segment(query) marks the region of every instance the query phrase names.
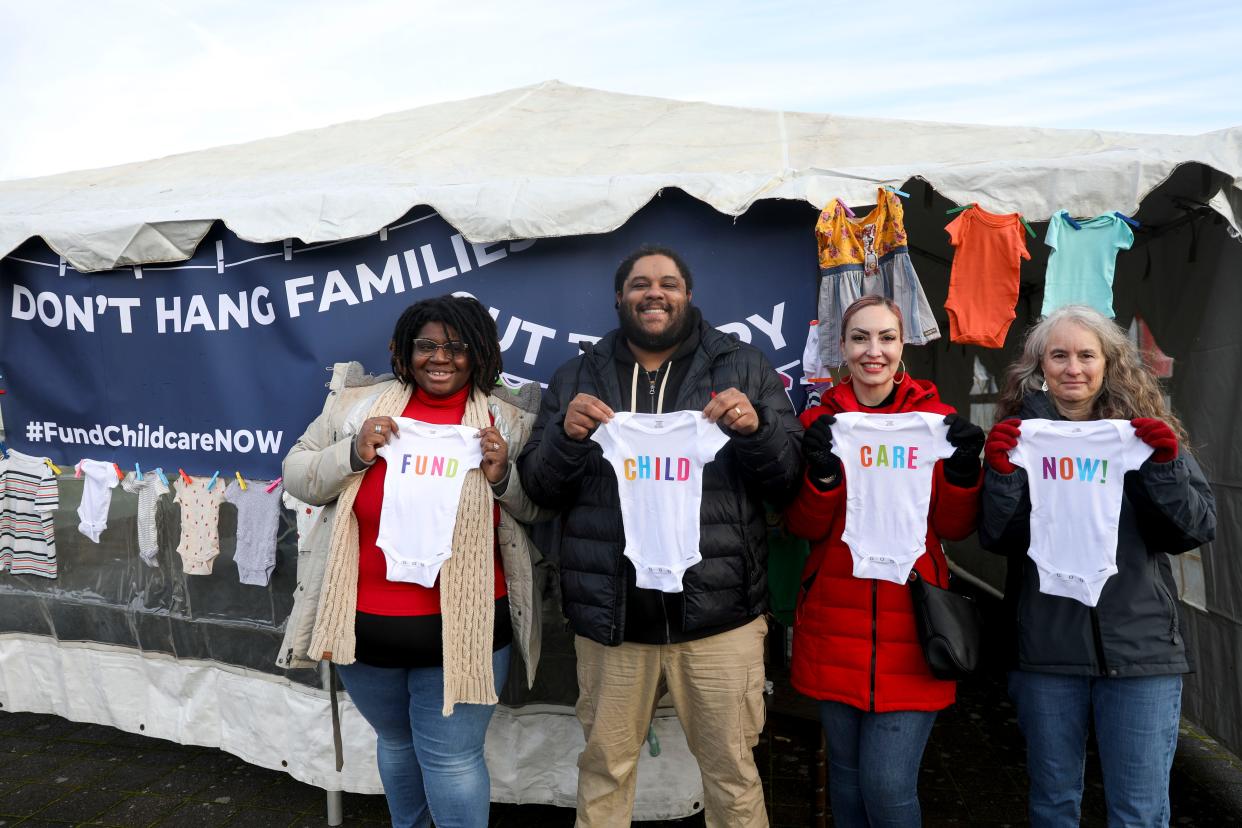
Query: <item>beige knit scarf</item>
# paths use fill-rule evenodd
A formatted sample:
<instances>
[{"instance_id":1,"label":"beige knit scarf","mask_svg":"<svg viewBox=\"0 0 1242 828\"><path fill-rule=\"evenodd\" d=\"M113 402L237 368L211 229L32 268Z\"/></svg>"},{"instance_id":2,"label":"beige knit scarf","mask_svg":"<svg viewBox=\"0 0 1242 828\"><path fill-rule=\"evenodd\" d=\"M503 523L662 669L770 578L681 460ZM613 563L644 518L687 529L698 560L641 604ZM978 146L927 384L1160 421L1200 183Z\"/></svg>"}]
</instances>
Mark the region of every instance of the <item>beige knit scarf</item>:
<instances>
[{"instance_id":1,"label":"beige knit scarf","mask_svg":"<svg viewBox=\"0 0 1242 828\"><path fill-rule=\"evenodd\" d=\"M451 715L455 703L497 704L492 666L494 611L494 536L492 495L482 470L476 467L468 471L462 489L452 541L452 555L443 565L439 574L443 653L443 716ZM363 475L353 475L338 498L329 555L324 574L318 612L308 650L340 665L355 662L355 622L359 561L358 525L352 509ZM374 401L367 416L399 416L410 399L411 389L396 381ZM482 429L490 423L485 395L475 388L468 398L462 424Z\"/></svg>"}]
</instances>

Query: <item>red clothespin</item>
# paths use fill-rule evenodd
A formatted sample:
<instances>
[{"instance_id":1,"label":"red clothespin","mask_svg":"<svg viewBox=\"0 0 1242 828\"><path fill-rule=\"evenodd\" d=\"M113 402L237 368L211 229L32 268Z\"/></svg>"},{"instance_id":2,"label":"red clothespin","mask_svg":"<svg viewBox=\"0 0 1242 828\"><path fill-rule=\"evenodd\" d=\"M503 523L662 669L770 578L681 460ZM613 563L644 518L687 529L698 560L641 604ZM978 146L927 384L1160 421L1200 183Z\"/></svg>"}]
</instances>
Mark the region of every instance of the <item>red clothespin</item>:
<instances>
[{"instance_id":1,"label":"red clothespin","mask_svg":"<svg viewBox=\"0 0 1242 828\"><path fill-rule=\"evenodd\" d=\"M282 483L284 477L279 477L266 487L265 491L270 494Z\"/></svg>"},{"instance_id":2,"label":"red clothespin","mask_svg":"<svg viewBox=\"0 0 1242 828\"><path fill-rule=\"evenodd\" d=\"M186 485L191 485L193 482L192 478L185 473L184 469L180 468L178 470L180 476Z\"/></svg>"},{"instance_id":3,"label":"red clothespin","mask_svg":"<svg viewBox=\"0 0 1242 828\"><path fill-rule=\"evenodd\" d=\"M75 478L82 478L81 460L75 467Z\"/></svg>"},{"instance_id":4,"label":"red clothespin","mask_svg":"<svg viewBox=\"0 0 1242 828\"><path fill-rule=\"evenodd\" d=\"M123 481L124 479L124 472L122 471L117 463L113 463L114 470L118 477L118 480Z\"/></svg>"}]
</instances>

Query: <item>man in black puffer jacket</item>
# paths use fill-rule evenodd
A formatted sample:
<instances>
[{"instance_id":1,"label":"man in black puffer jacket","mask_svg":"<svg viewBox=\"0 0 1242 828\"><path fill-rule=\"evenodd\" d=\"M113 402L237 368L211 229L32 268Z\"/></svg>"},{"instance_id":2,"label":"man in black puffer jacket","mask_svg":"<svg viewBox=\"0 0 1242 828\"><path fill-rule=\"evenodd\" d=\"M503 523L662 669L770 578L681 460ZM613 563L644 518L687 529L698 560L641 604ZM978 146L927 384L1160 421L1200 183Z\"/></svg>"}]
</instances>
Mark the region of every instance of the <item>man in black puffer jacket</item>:
<instances>
[{"instance_id":1,"label":"man in black puffer jacket","mask_svg":"<svg viewBox=\"0 0 1242 828\"><path fill-rule=\"evenodd\" d=\"M708 826L766 826L761 784L750 753L763 723L763 648L767 558L764 499L781 508L795 495L801 479L800 443L802 431L777 374L759 350L709 326L690 302L693 284L689 268L673 250L645 247L627 257L616 272L615 287L620 327L556 371L518 467L526 492L537 503L560 510L564 521L559 563L565 614L575 632L580 694L577 709L588 742L579 762L578 825L629 825L634 798L636 762L659 694L667 687L703 776ZM591 433L617 411L655 412L697 410L724 430L730 440L704 469L701 514L670 516L669 521L698 519L702 560L683 573L681 593L636 587L634 566L623 554L626 545L616 476Z\"/></svg>"}]
</instances>

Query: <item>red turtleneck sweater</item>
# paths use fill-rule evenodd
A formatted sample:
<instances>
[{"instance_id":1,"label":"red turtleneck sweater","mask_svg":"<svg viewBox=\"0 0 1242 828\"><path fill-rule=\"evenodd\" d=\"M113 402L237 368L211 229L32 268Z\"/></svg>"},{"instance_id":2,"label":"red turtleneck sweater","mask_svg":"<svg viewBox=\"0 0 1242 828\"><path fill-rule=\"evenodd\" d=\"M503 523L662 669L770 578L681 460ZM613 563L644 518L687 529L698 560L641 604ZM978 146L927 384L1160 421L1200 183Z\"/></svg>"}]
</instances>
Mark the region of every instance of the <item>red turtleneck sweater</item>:
<instances>
[{"instance_id":1,"label":"red turtleneck sweater","mask_svg":"<svg viewBox=\"0 0 1242 828\"><path fill-rule=\"evenodd\" d=\"M439 585L428 588L412 583L387 581L384 553L376 546L387 466L383 458L378 459L365 473L353 507L358 522L360 554L357 610L368 614L391 616L415 616L436 615L440 613ZM416 387L401 416L432 424L461 424L471 386L467 385L454 394L444 397L435 397ZM495 553L495 599L508 594L498 544ZM499 505L494 505L494 523L499 524Z\"/></svg>"}]
</instances>

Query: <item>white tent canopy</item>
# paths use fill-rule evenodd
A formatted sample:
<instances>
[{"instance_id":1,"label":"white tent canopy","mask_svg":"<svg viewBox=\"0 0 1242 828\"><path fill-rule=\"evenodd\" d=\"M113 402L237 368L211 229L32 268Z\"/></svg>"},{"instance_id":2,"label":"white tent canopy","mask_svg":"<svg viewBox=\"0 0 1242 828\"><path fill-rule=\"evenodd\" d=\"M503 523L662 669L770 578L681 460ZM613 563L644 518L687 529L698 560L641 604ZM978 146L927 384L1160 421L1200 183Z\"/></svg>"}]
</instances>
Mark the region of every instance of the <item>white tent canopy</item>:
<instances>
[{"instance_id":1,"label":"white tent canopy","mask_svg":"<svg viewBox=\"0 0 1242 828\"><path fill-rule=\"evenodd\" d=\"M417 205L429 205L473 242L600 233L616 229L665 187L676 187L725 214L739 215L758 199L801 199L817 207L835 196L854 204L874 203L876 186L923 178L952 201L981 201L989 210L1022 212L1030 221L1044 220L1061 208L1078 215L1137 210L1141 200L1183 163L1199 162L1230 177L1210 205L1242 229L1242 127L1192 137L914 122L740 108L611 93L551 82L278 137L102 169L0 183L0 256L38 235L80 271L189 259L214 220L221 220L240 238L258 243L296 238L308 243L354 238L375 232Z\"/></svg>"}]
</instances>

